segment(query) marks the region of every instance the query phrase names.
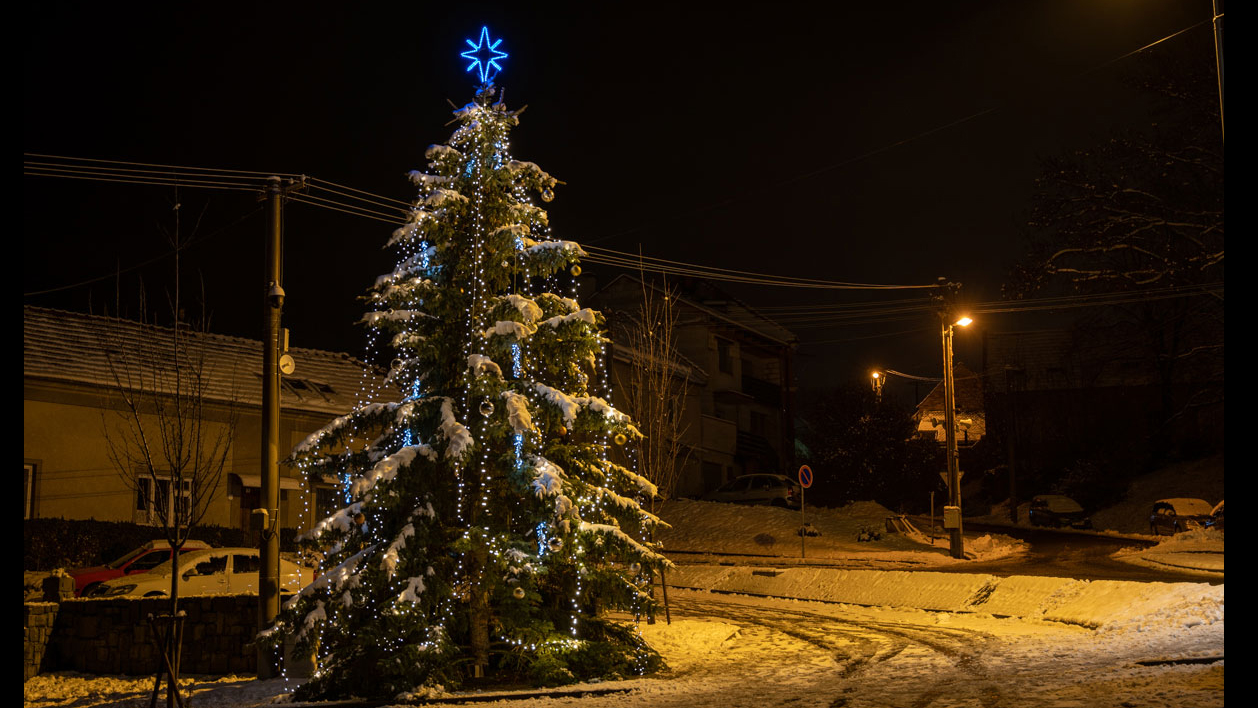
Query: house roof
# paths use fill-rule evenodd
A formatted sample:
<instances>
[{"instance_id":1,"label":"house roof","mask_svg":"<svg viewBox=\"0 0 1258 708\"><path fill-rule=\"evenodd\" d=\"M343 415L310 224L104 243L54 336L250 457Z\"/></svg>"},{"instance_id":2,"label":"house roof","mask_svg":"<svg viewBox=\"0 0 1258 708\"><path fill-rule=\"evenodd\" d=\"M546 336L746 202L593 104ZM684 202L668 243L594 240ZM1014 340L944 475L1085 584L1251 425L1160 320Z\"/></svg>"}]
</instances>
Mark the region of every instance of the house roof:
<instances>
[{"instance_id":1,"label":"house roof","mask_svg":"<svg viewBox=\"0 0 1258 708\"><path fill-rule=\"evenodd\" d=\"M955 407L957 411L972 412L980 413L984 410L982 382L980 377L960 362L954 362L953 374L954 386ZM945 411L945 397L944 386L941 381L917 406L919 416L930 411Z\"/></svg>"},{"instance_id":2,"label":"house roof","mask_svg":"<svg viewBox=\"0 0 1258 708\"><path fill-rule=\"evenodd\" d=\"M124 319L24 306L23 351L23 379L88 385L93 387L118 388L120 377L131 376L138 386L151 393L169 387L173 329ZM383 390L383 376L347 354L295 347L288 351L297 364L292 376L282 376L281 409L334 414L347 412L360 402L360 392ZM262 343L256 340L185 330L182 337L189 359L203 357L208 399L260 408L262 393Z\"/></svg>"}]
</instances>

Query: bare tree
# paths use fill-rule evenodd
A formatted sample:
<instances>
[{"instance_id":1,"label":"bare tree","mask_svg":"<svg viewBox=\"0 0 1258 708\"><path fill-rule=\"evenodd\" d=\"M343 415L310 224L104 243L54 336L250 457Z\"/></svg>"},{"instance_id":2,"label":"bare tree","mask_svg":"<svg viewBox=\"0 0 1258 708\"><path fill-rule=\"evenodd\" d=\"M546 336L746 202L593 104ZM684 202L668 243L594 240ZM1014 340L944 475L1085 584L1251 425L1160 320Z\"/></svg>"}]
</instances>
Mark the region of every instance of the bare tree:
<instances>
[{"instance_id":1,"label":"bare tree","mask_svg":"<svg viewBox=\"0 0 1258 708\"><path fill-rule=\"evenodd\" d=\"M108 456L150 523L161 527L172 550L169 622L164 639L167 666L158 672L155 695L163 672L169 676L167 695L169 706L180 700L177 693L179 632L177 626L180 575L177 571L179 551L205 517L220 484L233 441L236 418L234 390L223 381L214 382L207 361L208 316L203 313L194 324L184 322L179 279L180 252L187 244L179 238L177 204L175 231L167 237L174 250L175 280L168 302L175 326L167 328L150 321L146 300L141 294L140 323L118 319L101 342L113 381L102 417Z\"/></svg>"},{"instance_id":2,"label":"bare tree","mask_svg":"<svg viewBox=\"0 0 1258 708\"><path fill-rule=\"evenodd\" d=\"M659 289L642 279L642 298L637 311L631 314L623 335L630 352L631 366L627 381L618 381L618 388L624 392L628 410L644 436L636 448L639 472L657 486L660 499L672 498L691 449L682 441L687 429L684 416L690 369L679 354L676 344L676 291L669 288L666 281Z\"/></svg>"},{"instance_id":3,"label":"bare tree","mask_svg":"<svg viewBox=\"0 0 1258 708\"><path fill-rule=\"evenodd\" d=\"M622 336L630 351L629 381L617 380L618 388L625 393L627 411L643 434L635 449L638 471L657 487L657 495L650 500L650 511L656 513L656 501L671 498L675 492L678 480L689 458L690 448L682 439L688 428L684 417L690 368L683 360L676 346L676 328L678 316L676 291L668 287L666 279L658 290L640 274L642 297L637 309L622 326ZM661 568L661 581L666 617L671 624L666 579ZM649 623L656 622L653 611L649 617Z\"/></svg>"}]
</instances>

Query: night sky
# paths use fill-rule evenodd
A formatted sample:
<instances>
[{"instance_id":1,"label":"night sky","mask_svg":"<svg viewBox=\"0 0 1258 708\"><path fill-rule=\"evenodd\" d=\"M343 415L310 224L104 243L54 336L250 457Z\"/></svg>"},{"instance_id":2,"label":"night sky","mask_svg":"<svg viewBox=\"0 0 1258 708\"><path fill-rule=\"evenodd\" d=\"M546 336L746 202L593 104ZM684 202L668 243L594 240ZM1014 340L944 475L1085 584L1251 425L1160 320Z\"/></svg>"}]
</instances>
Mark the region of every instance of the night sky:
<instances>
[{"instance_id":1,"label":"night sky","mask_svg":"<svg viewBox=\"0 0 1258 708\"><path fill-rule=\"evenodd\" d=\"M943 276L963 282L969 301L997 300L1006 269L1025 250L1022 229L1041 160L1156 121L1150 98L1129 87L1140 58L1117 58L1177 31L1203 24L1153 49L1177 61L1214 64L1209 0L1039 0L1013 2L845 3L842 9L787 3L756 4L752 10L681 10L640 4L566 10L472 3L390 3L388 8L315 3L166 3L142 11L124 5L39 3L25 11L23 152L136 162L305 174L404 201L414 195L404 173L425 167L424 149L449 138L451 107L471 100L474 82L458 55L485 24L510 55L498 80L509 106L527 105L511 149L567 183L547 207L555 237L651 256L778 275L919 286ZM254 195L245 193L111 184L24 176L24 304L79 310L137 312L139 282L160 299L171 270L163 236L178 200L183 233L198 239L185 255L185 284L202 277L216 332L259 338L266 217ZM362 354L365 338L354 322L363 310L356 298L393 260L382 248L390 225L297 203L287 209L284 274L291 344ZM939 376L938 323L927 317L853 327L798 327L800 385L805 389L863 378L872 366ZM737 286L730 290L752 306L773 307L921 296L920 292L860 293ZM992 330L1030 329L1033 324L1009 314L981 324ZM959 356L977 366L977 334L958 344ZM586 268L603 280L615 272Z\"/></svg>"}]
</instances>

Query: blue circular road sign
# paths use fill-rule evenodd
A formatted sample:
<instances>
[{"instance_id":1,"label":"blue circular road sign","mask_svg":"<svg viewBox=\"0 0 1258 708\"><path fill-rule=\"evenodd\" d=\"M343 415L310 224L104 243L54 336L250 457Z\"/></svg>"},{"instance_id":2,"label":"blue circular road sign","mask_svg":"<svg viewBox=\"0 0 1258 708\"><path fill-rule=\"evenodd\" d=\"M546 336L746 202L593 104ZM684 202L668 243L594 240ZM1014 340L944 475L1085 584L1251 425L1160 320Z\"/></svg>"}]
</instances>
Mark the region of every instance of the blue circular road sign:
<instances>
[{"instance_id":1,"label":"blue circular road sign","mask_svg":"<svg viewBox=\"0 0 1258 708\"><path fill-rule=\"evenodd\" d=\"M813 475L812 471L808 465L804 465L800 467L798 474L799 481L801 486L806 489L811 487L813 480Z\"/></svg>"}]
</instances>

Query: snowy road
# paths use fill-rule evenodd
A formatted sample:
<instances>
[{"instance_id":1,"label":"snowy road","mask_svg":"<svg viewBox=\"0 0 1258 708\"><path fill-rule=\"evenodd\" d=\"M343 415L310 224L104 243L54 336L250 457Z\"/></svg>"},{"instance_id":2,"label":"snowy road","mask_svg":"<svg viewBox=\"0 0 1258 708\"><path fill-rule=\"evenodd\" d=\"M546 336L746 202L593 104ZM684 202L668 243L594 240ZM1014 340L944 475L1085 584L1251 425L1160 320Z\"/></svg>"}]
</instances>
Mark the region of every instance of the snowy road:
<instances>
[{"instance_id":1,"label":"snowy road","mask_svg":"<svg viewBox=\"0 0 1258 708\"><path fill-rule=\"evenodd\" d=\"M1224 706L1224 622L1200 619L1209 605L1196 606L1192 601L1096 631L1058 622L994 617L989 615L855 606L670 589L673 624L642 625L643 636L662 653L672 670L665 676L584 686L606 694L581 696L568 693L544 698L518 696L485 702L483 693L474 705L525 708L581 707L586 708L964 708L1166 708L1174 706L1209 708ZM148 680L46 675L28 681L24 688L26 707L147 706ZM240 708L272 705L294 686L280 681L257 681L245 676L199 682L193 704L201 707ZM1189 657L1198 663L1172 663Z\"/></svg>"}]
</instances>

